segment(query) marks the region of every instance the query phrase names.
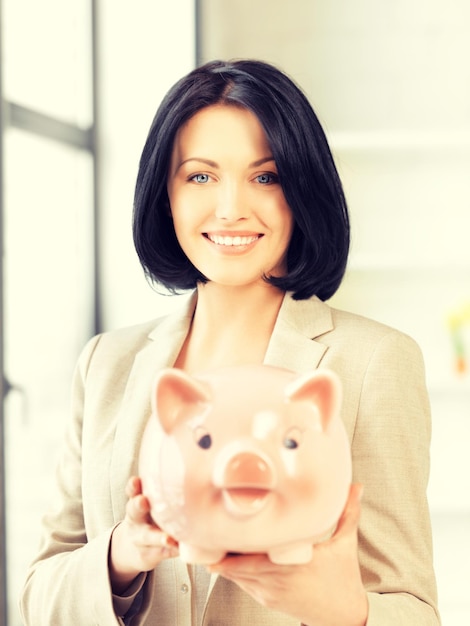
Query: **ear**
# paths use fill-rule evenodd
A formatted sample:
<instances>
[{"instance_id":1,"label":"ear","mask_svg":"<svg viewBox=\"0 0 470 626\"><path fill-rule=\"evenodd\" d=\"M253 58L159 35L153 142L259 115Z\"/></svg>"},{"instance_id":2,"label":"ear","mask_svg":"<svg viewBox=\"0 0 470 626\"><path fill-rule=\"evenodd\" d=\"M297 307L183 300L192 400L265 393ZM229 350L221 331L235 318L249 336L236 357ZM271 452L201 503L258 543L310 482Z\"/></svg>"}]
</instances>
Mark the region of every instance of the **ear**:
<instances>
[{"instance_id":1,"label":"ear","mask_svg":"<svg viewBox=\"0 0 470 626\"><path fill-rule=\"evenodd\" d=\"M342 393L340 380L336 374L329 370L314 370L296 378L295 380L288 384L285 390L286 399L290 402L306 402L312 404L318 411L323 431L327 429L331 419L337 415L340 409Z\"/></svg>"},{"instance_id":2,"label":"ear","mask_svg":"<svg viewBox=\"0 0 470 626\"><path fill-rule=\"evenodd\" d=\"M205 412L211 399L210 393L203 383L190 376L182 370L174 368L166 368L159 373L155 382L153 396L153 409L162 427L166 433L170 433L181 419L187 420L194 416Z\"/></svg>"}]
</instances>

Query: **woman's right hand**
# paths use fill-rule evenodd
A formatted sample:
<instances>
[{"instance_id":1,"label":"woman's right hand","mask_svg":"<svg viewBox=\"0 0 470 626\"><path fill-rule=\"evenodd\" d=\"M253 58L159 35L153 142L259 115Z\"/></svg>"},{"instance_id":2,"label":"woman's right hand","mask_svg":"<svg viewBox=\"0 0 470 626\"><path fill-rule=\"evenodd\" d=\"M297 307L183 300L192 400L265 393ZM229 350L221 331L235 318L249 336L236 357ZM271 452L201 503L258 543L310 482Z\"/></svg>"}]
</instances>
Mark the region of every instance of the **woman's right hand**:
<instances>
[{"instance_id":1,"label":"woman's right hand","mask_svg":"<svg viewBox=\"0 0 470 626\"><path fill-rule=\"evenodd\" d=\"M137 477L131 477L126 486L126 494L129 498L126 508L126 514L124 519L115 529L112 536L109 557L109 572L113 593L119 595L123 593L140 573L152 570L164 559L178 556L178 544L174 539L162 531L153 521L150 515L150 504L148 500L142 493L141 479Z\"/></svg>"}]
</instances>

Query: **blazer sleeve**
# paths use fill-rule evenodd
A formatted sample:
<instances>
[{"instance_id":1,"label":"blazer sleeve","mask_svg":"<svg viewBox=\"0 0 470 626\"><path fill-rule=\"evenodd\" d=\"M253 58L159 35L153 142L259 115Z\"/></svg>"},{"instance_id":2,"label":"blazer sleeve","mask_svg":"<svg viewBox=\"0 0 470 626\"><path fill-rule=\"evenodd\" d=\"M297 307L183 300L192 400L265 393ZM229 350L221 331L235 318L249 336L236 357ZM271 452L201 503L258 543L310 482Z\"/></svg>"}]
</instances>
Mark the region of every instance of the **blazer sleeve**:
<instances>
[{"instance_id":1,"label":"blazer sleeve","mask_svg":"<svg viewBox=\"0 0 470 626\"><path fill-rule=\"evenodd\" d=\"M433 626L441 624L437 609L437 596L433 566L431 526L426 493L430 467L431 416L421 352L413 339L392 330L383 336L372 352L363 381L352 445L354 480L365 485L359 533L360 558L363 580L368 591L369 611L368 626L414 626L418 624Z\"/></svg>"},{"instance_id":2,"label":"blazer sleeve","mask_svg":"<svg viewBox=\"0 0 470 626\"><path fill-rule=\"evenodd\" d=\"M72 419L67 429L64 449L57 470L57 481L58 490L54 510L44 518L40 551L29 570L20 603L20 609L25 626L40 624L44 625L123 624L123 620L116 616L108 573L108 551L113 528L112 522L91 538L87 532L83 514L81 467L82 420L84 405L84 388L88 366L100 337L91 340L83 351L75 372L72 399ZM125 605L133 603L130 597L127 602L122 598L117 604Z\"/></svg>"}]
</instances>

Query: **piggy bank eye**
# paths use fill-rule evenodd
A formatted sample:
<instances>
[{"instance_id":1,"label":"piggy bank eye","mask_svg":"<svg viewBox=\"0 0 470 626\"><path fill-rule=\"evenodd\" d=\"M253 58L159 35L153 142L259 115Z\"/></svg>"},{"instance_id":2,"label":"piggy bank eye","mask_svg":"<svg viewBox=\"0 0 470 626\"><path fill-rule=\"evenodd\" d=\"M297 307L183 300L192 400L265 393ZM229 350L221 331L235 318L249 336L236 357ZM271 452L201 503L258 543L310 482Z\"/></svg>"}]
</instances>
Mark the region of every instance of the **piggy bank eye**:
<instances>
[{"instance_id":1,"label":"piggy bank eye","mask_svg":"<svg viewBox=\"0 0 470 626\"><path fill-rule=\"evenodd\" d=\"M297 448L299 444L295 439L290 437L286 437L285 439L284 437L283 443L284 447L288 449L295 449Z\"/></svg>"},{"instance_id":2,"label":"piggy bank eye","mask_svg":"<svg viewBox=\"0 0 470 626\"><path fill-rule=\"evenodd\" d=\"M297 428L291 428L284 436L283 441L283 445L286 449L290 449L290 450L298 448L301 442L302 435L301 431Z\"/></svg>"},{"instance_id":3,"label":"piggy bank eye","mask_svg":"<svg viewBox=\"0 0 470 626\"><path fill-rule=\"evenodd\" d=\"M203 428L199 427L194 432L195 441L200 448L205 449L209 449L212 444L212 439L210 434Z\"/></svg>"},{"instance_id":4,"label":"piggy bank eye","mask_svg":"<svg viewBox=\"0 0 470 626\"><path fill-rule=\"evenodd\" d=\"M210 448L212 444L212 440L210 435L206 434L197 441L198 445L203 449L208 449Z\"/></svg>"}]
</instances>

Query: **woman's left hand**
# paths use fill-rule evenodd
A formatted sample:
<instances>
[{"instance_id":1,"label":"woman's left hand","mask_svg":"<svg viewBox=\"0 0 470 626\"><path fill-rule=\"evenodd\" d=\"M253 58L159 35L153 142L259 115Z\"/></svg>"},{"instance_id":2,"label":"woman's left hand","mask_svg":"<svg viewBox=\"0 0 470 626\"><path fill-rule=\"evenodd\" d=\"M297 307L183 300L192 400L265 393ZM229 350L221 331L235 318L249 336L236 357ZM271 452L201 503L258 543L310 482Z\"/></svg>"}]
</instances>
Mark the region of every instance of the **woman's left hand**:
<instances>
[{"instance_id":1,"label":"woman's left hand","mask_svg":"<svg viewBox=\"0 0 470 626\"><path fill-rule=\"evenodd\" d=\"M252 555L228 556L218 563L209 567L209 571L219 574L235 583L262 605L289 615L308 626L363 626L367 623L368 607L367 595L362 583L358 559L358 526L360 514L361 485L352 485L346 505L333 536L328 540L314 546L312 561L303 565L277 565L272 563L267 556L262 554Z\"/></svg>"}]
</instances>

